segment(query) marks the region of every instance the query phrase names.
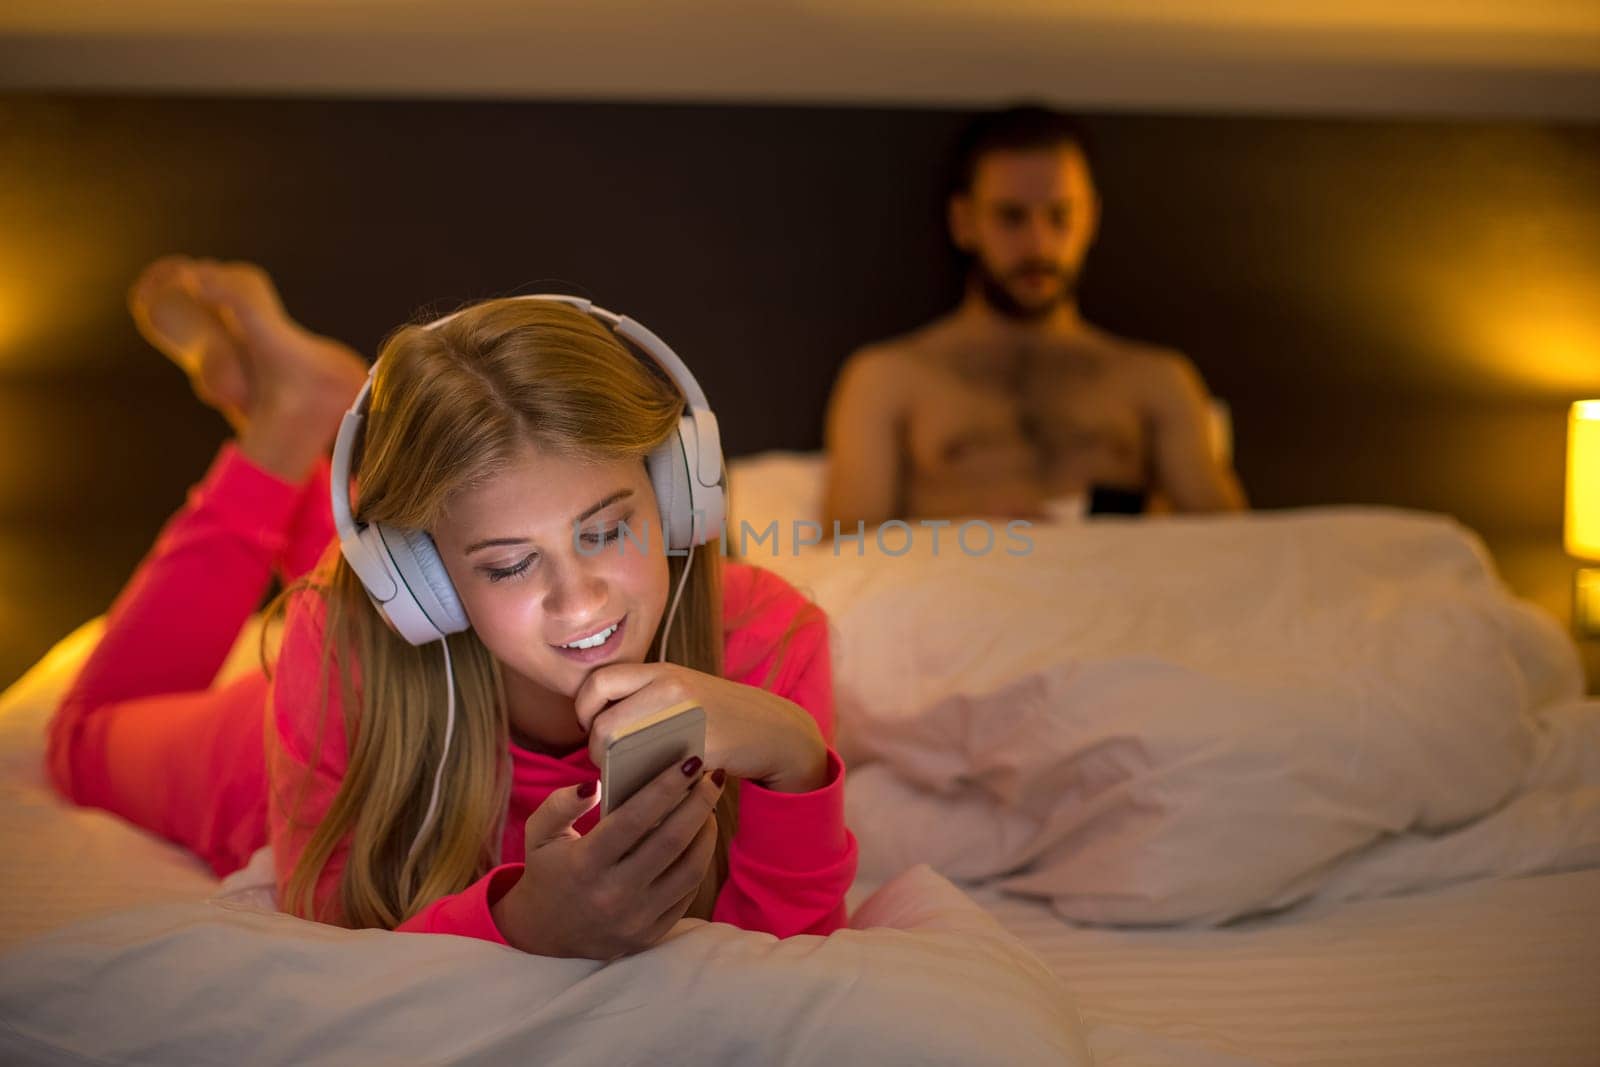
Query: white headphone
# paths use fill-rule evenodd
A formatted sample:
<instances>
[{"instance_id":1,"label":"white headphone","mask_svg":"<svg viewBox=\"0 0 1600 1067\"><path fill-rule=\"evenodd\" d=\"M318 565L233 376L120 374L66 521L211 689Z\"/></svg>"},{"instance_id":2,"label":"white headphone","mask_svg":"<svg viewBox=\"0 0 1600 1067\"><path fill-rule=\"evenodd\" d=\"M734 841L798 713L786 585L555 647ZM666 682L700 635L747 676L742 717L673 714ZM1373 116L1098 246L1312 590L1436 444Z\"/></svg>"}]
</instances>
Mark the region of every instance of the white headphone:
<instances>
[{"instance_id":1,"label":"white headphone","mask_svg":"<svg viewBox=\"0 0 1600 1067\"><path fill-rule=\"evenodd\" d=\"M342 421L331 458L330 485L332 510L342 552L375 608L394 630L414 646L441 641L447 673L447 730L429 807L408 855L408 866L433 822L455 721L455 690L446 635L468 630L470 623L428 531L354 520L350 500L351 456L369 409L371 391L379 360L375 361L366 381ZM677 552L694 548L720 535L726 512L725 473L717 421L702 390L680 357L658 336L634 320L593 305L588 299L558 294L536 294L511 299L561 302L597 319L662 370L683 394L687 408L674 433L645 459L647 470L657 497L666 547ZM666 640L693 556L688 554L663 630L661 653L665 657ZM434 330L469 309L465 308L423 326Z\"/></svg>"},{"instance_id":2,"label":"white headphone","mask_svg":"<svg viewBox=\"0 0 1600 1067\"><path fill-rule=\"evenodd\" d=\"M332 509L343 555L359 578L377 610L412 645L423 645L468 628L469 622L427 531L354 521L349 496L351 453L366 416L377 361L342 422L332 455L330 484ZM683 551L719 535L725 518L725 477L718 424L700 387L682 360L657 336L638 322L594 305L584 298L540 293L511 299L563 302L598 319L660 367L683 393L688 409L675 432L647 457L646 464L658 501L667 548ZM458 310L423 327L434 330L463 312Z\"/></svg>"}]
</instances>

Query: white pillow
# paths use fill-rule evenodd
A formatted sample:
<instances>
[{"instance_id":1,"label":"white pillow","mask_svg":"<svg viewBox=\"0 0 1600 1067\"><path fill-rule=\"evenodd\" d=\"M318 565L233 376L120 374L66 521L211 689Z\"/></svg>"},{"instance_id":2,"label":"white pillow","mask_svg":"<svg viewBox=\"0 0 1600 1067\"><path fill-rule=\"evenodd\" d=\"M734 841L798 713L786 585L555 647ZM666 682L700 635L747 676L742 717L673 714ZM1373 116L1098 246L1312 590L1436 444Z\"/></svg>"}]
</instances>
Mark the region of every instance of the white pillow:
<instances>
[{"instance_id":1,"label":"white pillow","mask_svg":"<svg viewBox=\"0 0 1600 1067\"><path fill-rule=\"evenodd\" d=\"M1050 900L1060 915L1104 923L1217 922L1286 905L1308 894L1347 856L1388 834L1446 832L1505 804L1521 787L1534 753L1533 711L1581 693L1581 673L1571 641L1551 618L1506 593L1476 537L1443 517L1370 509L1328 509L1214 518L1103 520L1030 529L1026 553L999 537L988 553L962 551L959 528L909 527L886 549L875 540L757 558L814 597L832 619L839 750L852 768L846 815L862 846L862 873L885 874L910 862Z\"/></svg>"},{"instance_id":2,"label":"white pillow","mask_svg":"<svg viewBox=\"0 0 1600 1067\"><path fill-rule=\"evenodd\" d=\"M733 460L728 463L729 497L728 529L731 546L737 547L741 521L749 525L753 536L765 530L771 522L777 521L783 545L789 545L795 521L820 521L826 474L825 453L770 451Z\"/></svg>"}]
</instances>

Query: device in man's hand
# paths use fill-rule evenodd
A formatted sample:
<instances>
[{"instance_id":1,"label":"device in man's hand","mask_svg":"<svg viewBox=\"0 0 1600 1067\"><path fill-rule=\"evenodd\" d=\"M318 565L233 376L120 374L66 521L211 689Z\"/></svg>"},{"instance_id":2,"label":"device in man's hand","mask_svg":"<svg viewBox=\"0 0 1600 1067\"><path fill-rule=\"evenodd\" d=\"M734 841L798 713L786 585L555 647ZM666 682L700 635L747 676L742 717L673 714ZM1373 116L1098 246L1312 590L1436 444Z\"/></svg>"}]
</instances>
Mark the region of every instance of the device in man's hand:
<instances>
[{"instance_id":1,"label":"device in man's hand","mask_svg":"<svg viewBox=\"0 0 1600 1067\"><path fill-rule=\"evenodd\" d=\"M692 757L705 758L705 710L693 701L683 701L633 724L608 740L602 759L602 814L608 814L621 805L634 793L670 766L680 765Z\"/></svg>"},{"instance_id":2,"label":"device in man's hand","mask_svg":"<svg viewBox=\"0 0 1600 1067\"><path fill-rule=\"evenodd\" d=\"M1116 514L1121 515L1137 515L1145 512L1148 502L1147 495L1144 490L1103 485L1092 485L1090 489L1087 514L1092 515Z\"/></svg>"}]
</instances>

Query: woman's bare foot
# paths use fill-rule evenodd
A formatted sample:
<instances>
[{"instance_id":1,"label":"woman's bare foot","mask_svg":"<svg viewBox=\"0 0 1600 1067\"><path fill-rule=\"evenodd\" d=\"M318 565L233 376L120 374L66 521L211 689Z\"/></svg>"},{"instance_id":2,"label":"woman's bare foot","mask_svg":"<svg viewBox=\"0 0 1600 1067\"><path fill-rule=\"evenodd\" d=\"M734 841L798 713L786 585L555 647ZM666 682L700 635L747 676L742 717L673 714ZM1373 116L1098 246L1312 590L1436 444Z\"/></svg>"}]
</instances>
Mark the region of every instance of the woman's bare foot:
<instances>
[{"instance_id":1,"label":"woman's bare foot","mask_svg":"<svg viewBox=\"0 0 1600 1067\"><path fill-rule=\"evenodd\" d=\"M239 345L215 312L199 298L191 259L170 254L147 265L127 293L127 305L141 336L175 362L189 378L196 395L209 406L216 408L238 432L251 402L250 368Z\"/></svg>"},{"instance_id":2,"label":"woman's bare foot","mask_svg":"<svg viewBox=\"0 0 1600 1067\"><path fill-rule=\"evenodd\" d=\"M254 264L168 257L150 268L174 260L167 269L183 279L181 288L155 281L150 289L164 301L165 321L182 325L203 337L191 377L201 398L213 397L225 403L214 403L235 426L242 452L285 480L299 482L331 444L342 416L361 387L368 369L362 358L344 344L307 331L288 317L269 276ZM220 327L221 333L201 334L195 324ZM223 405L237 401L234 415ZM160 323L146 311L152 326ZM193 297L185 306L183 293Z\"/></svg>"}]
</instances>

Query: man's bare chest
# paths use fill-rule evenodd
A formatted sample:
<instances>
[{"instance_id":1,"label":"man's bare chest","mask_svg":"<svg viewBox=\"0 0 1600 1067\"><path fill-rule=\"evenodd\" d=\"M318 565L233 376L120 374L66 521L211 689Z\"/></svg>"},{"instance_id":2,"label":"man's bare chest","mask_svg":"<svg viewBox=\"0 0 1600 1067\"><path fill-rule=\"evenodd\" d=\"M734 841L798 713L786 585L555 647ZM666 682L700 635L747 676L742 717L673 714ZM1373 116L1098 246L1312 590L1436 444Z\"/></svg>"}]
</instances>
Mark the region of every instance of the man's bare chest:
<instances>
[{"instance_id":1,"label":"man's bare chest","mask_svg":"<svg viewBox=\"0 0 1600 1067\"><path fill-rule=\"evenodd\" d=\"M1111 360L1071 352L1034 353L1000 350L979 358L970 353L922 361L908 384L910 397L907 444L917 467L930 471L984 454L999 457L1026 454L1042 469L1091 454L1124 463L1137 462L1143 451L1143 421L1134 388Z\"/></svg>"}]
</instances>

